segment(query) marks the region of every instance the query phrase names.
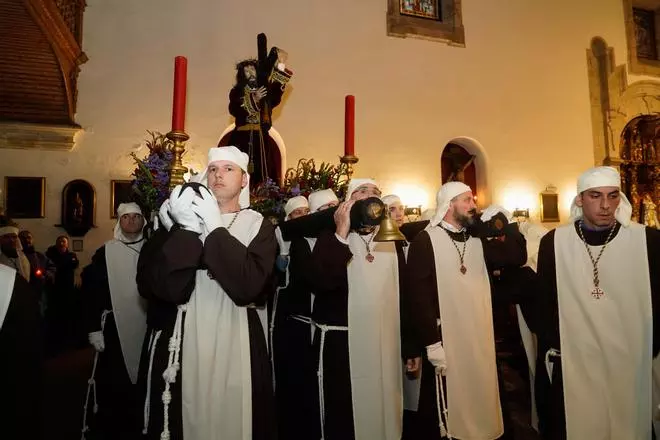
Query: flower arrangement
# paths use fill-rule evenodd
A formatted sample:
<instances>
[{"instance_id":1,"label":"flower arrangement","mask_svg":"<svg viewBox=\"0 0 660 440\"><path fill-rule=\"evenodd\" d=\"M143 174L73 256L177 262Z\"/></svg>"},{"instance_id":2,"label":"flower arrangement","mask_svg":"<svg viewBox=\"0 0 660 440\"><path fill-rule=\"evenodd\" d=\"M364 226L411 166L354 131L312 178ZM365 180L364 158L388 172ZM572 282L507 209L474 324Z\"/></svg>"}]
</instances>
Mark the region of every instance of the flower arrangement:
<instances>
[{"instance_id":1,"label":"flower arrangement","mask_svg":"<svg viewBox=\"0 0 660 440\"><path fill-rule=\"evenodd\" d=\"M338 165L322 162L318 167L313 159L300 159L295 168L290 168L285 172L284 183L281 187L271 179L267 179L264 183L253 189L251 195L251 208L259 212L266 217L282 218L286 201L292 197L301 195L308 197L311 192L331 188L341 200L345 194L348 182L347 165L342 163Z\"/></svg>"},{"instance_id":2,"label":"flower arrangement","mask_svg":"<svg viewBox=\"0 0 660 440\"><path fill-rule=\"evenodd\" d=\"M136 167L132 174L134 178L132 184L133 191L137 202L143 209L151 213L156 212L169 195L169 170L173 157L171 149L172 142L166 136L159 132L146 131L152 138L144 141L149 150L148 155L143 159L138 158L135 153L130 153L135 162Z\"/></svg>"}]
</instances>

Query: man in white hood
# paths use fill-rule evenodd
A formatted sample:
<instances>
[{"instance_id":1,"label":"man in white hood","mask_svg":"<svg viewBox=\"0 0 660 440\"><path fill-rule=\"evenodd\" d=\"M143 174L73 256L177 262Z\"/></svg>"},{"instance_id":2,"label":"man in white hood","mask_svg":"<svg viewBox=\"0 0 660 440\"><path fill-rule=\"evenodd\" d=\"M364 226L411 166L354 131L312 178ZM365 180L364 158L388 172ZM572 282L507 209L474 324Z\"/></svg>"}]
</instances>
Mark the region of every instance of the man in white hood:
<instances>
[{"instance_id":1,"label":"man in white hood","mask_svg":"<svg viewBox=\"0 0 660 440\"><path fill-rule=\"evenodd\" d=\"M356 232L357 225L351 225L351 209L357 201L371 197L380 198L381 193L375 181L368 179L352 179L349 183L345 200L334 213L336 230L320 234L313 251L313 291L315 295L313 319L317 326L314 344L319 357L319 396L322 437L327 440L397 440L401 439L402 411L400 328L399 289L397 253L393 242L374 242L377 226Z\"/></svg>"},{"instance_id":2,"label":"man in white hood","mask_svg":"<svg viewBox=\"0 0 660 440\"><path fill-rule=\"evenodd\" d=\"M140 208L136 203L121 203L117 210L117 222L114 229L114 238L98 249L92 258L91 264L85 267L81 275L85 306L85 317L89 342L97 352L94 370L85 403L86 416L91 417L93 403L99 403L95 421L90 424L94 432L106 438L136 438L139 425L139 397L136 385L142 345L146 328L146 304L139 295L136 282L137 261L144 241L143 232L145 221ZM84 432L89 426L83 426Z\"/></svg>"},{"instance_id":3,"label":"man in white hood","mask_svg":"<svg viewBox=\"0 0 660 440\"><path fill-rule=\"evenodd\" d=\"M631 221L632 207L622 191L619 172L615 168L602 166L587 170L578 178L576 195L571 208L571 223L551 231L542 238L538 258L539 296L537 329L539 344L537 370L537 399L542 433L546 439L621 439L650 440L652 436L652 422L660 417L659 371L653 360L660 350L658 311L660 307L660 232Z\"/></svg>"},{"instance_id":4,"label":"man in white hood","mask_svg":"<svg viewBox=\"0 0 660 440\"><path fill-rule=\"evenodd\" d=\"M417 235L408 254L406 298L410 300L410 312L416 328L417 343L424 356L417 422L406 438L438 438L447 431L454 438L464 440L492 440L513 435L506 431L508 419L503 407L496 359L491 292L490 272L496 267L524 265L527 258L525 241L515 227L503 227L509 214L496 205L488 207L478 219L474 198L470 187L460 182L448 182L442 186L437 195L437 207L434 215L425 231ZM483 222L488 222L497 216L502 217L502 234L495 248L483 233ZM438 420L438 402L443 402L447 412ZM436 391L444 389L447 395L439 396Z\"/></svg>"},{"instance_id":5,"label":"man in white hood","mask_svg":"<svg viewBox=\"0 0 660 440\"><path fill-rule=\"evenodd\" d=\"M151 345L152 366L147 369L149 399L145 405L146 430L148 439L265 440L276 438L276 431L265 322L265 300L272 287L270 282L276 255L276 242L272 224L249 208L249 191L248 156L235 147L218 147L209 149L207 168L199 178L199 194L191 187L175 187L160 214L164 227L172 227L160 246L152 251L152 259L141 264L141 292L177 309L173 331L155 332Z\"/></svg>"}]
</instances>

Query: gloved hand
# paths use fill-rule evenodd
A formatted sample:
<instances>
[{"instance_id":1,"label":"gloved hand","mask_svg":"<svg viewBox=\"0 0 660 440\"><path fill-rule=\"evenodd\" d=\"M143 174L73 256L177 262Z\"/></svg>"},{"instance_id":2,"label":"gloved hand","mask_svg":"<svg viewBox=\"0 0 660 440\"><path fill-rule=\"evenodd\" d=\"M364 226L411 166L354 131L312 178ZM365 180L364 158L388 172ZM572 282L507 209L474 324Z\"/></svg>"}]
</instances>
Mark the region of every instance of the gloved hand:
<instances>
[{"instance_id":1,"label":"gloved hand","mask_svg":"<svg viewBox=\"0 0 660 440\"><path fill-rule=\"evenodd\" d=\"M436 374L446 375L447 365L446 359L446 355L441 341L434 344L430 345L426 347L428 361L434 366Z\"/></svg>"},{"instance_id":2,"label":"gloved hand","mask_svg":"<svg viewBox=\"0 0 660 440\"><path fill-rule=\"evenodd\" d=\"M186 188L181 194L181 186L177 185L173 190L170 197L170 217L184 229L195 232L199 234L202 232L199 219L193 210L191 209L193 200L195 197L195 191L191 188Z\"/></svg>"},{"instance_id":3,"label":"gloved hand","mask_svg":"<svg viewBox=\"0 0 660 440\"><path fill-rule=\"evenodd\" d=\"M281 230L278 226L275 230L275 234L279 247L279 254L283 256L288 256L290 250L291 242L285 241L284 241Z\"/></svg>"},{"instance_id":4,"label":"gloved hand","mask_svg":"<svg viewBox=\"0 0 660 440\"><path fill-rule=\"evenodd\" d=\"M192 209L202 221L205 225L209 233L218 228L224 226L221 217L220 209L214 196L208 191L201 190L201 197L197 194L192 201Z\"/></svg>"},{"instance_id":5,"label":"gloved hand","mask_svg":"<svg viewBox=\"0 0 660 440\"><path fill-rule=\"evenodd\" d=\"M510 221L512 214L508 211L502 207L494 204L487 207L482 213L480 218L484 223L490 220L498 213L502 212L509 222Z\"/></svg>"},{"instance_id":6,"label":"gloved hand","mask_svg":"<svg viewBox=\"0 0 660 440\"><path fill-rule=\"evenodd\" d=\"M170 230L174 223L171 217L169 212L171 208L171 205L169 199L166 199L163 203L160 208L158 217L161 225L168 231Z\"/></svg>"},{"instance_id":7,"label":"gloved hand","mask_svg":"<svg viewBox=\"0 0 660 440\"><path fill-rule=\"evenodd\" d=\"M103 352L105 348L104 339L102 331L95 331L97 332L92 332L88 334L88 339L90 343L95 349L98 352Z\"/></svg>"}]
</instances>

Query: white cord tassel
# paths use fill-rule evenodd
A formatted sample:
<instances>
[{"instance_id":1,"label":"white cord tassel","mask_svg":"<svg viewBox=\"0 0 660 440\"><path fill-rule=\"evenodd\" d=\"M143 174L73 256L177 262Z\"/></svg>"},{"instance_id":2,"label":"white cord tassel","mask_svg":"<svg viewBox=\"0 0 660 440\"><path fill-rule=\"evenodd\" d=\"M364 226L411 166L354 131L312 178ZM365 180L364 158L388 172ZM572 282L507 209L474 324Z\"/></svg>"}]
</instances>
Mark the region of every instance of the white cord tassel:
<instances>
[{"instance_id":1,"label":"white cord tassel","mask_svg":"<svg viewBox=\"0 0 660 440\"><path fill-rule=\"evenodd\" d=\"M93 413L97 415L98 409L97 394L95 377L99 356L99 352L95 350L93 366L91 375L88 380L88 384L84 406L83 415L83 420L81 432L81 440L86 440L85 434L90 431L87 421L88 406L90 395L93 393L94 404L93 409ZM101 333L103 333L107 316L109 314L113 312L110 310L104 310L101 315Z\"/></svg>"},{"instance_id":2,"label":"white cord tassel","mask_svg":"<svg viewBox=\"0 0 660 440\"><path fill-rule=\"evenodd\" d=\"M182 340L182 329L183 315L187 308L187 304L177 306L177 314L173 333L169 341L168 348L169 354L168 365L163 374L165 382L165 389L162 395L162 399L164 406L164 423L163 430L160 437L161 440L170 440L169 421L169 405L172 399L170 390L171 384L175 384L177 375L180 369L180 365L179 358Z\"/></svg>"},{"instance_id":3,"label":"white cord tassel","mask_svg":"<svg viewBox=\"0 0 660 440\"><path fill-rule=\"evenodd\" d=\"M435 374L436 388L436 400L438 411L439 425L440 429L441 437L446 437L451 440L453 438L449 430L448 417L448 412L445 399L444 390L444 386L441 375ZM446 422L446 425L443 421L443 415Z\"/></svg>"},{"instance_id":4,"label":"white cord tassel","mask_svg":"<svg viewBox=\"0 0 660 440\"><path fill-rule=\"evenodd\" d=\"M280 288L277 288L274 296L273 303L273 307L271 317L271 321L269 327L269 345L271 369L273 390L275 393L276 387L276 382L274 362L274 346L273 341L274 337L275 319L276 319L278 302L280 292Z\"/></svg>"},{"instance_id":5,"label":"white cord tassel","mask_svg":"<svg viewBox=\"0 0 660 440\"><path fill-rule=\"evenodd\" d=\"M143 426L143 435L147 435L148 431L150 415L150 405L151 385L152 375L154 356L158 340L163 330L159 330L155 332L155 335L153 331L152 332L148 346L149 360L146 393L143 416L144 423Z\"/></svg>"}]
</instances>

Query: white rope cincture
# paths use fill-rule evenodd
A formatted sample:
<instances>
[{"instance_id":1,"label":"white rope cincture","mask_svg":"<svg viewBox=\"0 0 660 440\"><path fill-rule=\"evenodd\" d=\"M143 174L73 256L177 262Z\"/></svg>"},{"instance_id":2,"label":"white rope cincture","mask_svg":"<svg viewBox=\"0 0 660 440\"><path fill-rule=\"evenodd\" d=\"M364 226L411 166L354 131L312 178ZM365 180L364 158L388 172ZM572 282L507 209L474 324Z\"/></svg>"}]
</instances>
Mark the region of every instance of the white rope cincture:
<instances>
[{"instance_id":1,"label":"white rope cincture","mask_svg":"<svg viewBox=\"0 0 660 440\"><path fill-rule=\"evenodd\" d=\"M169 421L169 405L172 399L170 389L171 385L175 383L177 375L180 369L180 363L179 359L182 340L183 315L187 308L187 304L177 306L177 314L173 334L169 340L168 349L169 352L168 365L163 374L165 382L165 389L162 395L162 399L164 406L163 430L160 437L161 440L170 440Z\"/></svg>"},{"instance_id":2,"label":"white rope cincture","mask_svg":"<svg viewBox=\"0 0 660 440\"><path fill-rule=\"evenodd\" d=\"M148 369L146 393L143 414L143 419L144 421L142 434L147 436L150 416L150 405L151 385L153 365L154 357L158 340L163 330L159 330L155 332L152 330L148 347L149 361Z\"/></svg>"},{"instance_id":3,"label":"white rope cincture","mask_svg":"<svg viewBox=\"0 0 660 440\"><path fill-rule=\"evenodd\" d=\"M277 288L274 295L273 304L273 308L271 316L271 321L269 327L269 342L270 360L271 366L272 382L273 390L275 393L276 387L276 383L274 361L274 345L273 345L275 322L277 310L280 288Z\"/></svg>"},{"instance_id":4,"label":"white rope cincture","mask_svg":"<svg viewBox=\"0 0 660 440\"><path fill-rule=\"evenodd\" d=\"M549 380L550 384L552 384L554 363L550 361L550 357L553 356L561 356L560 351L554 348L551 348L546 352L545 357L545 365Z\"/></svg>"},{"instance_id":5,"label":"white rope cincture","mask_svg":"<svg viewBox=\"0 0 660 440\"><path fill-rule=\"evenodd\" d=\"M97 415L98 409L97 392L96 387L95 376L100 352L96 350L95 351L93 366L91 375L88 380L88 384L84 406L82 427L81 432L81 440L86 440L86 433L90 431L87 421L88 406L90 395L93 393L94 402L93 413ZM112 313L112 310L104 310L101 315L101 334L104 331L106 319L108 314Z\"/></svg>"},{"instance_id":6,"label":"white rope cincture","mask_svg":"<svg viewBox=\"0 0 660 440\"><path fill-rule=\"evenodd\" d=\"M444 388L444 384L441 375L435 373L436 391L436 402L438 411L439 425L441 437L446 437L451 440L453 438L449 429L448 416L448 412L445 399ZM443 423L443 415L445 420Z\"/></svg>"},{"instance_id":7,"label":"white rope cincture","mask_svg":"<svg viewBox=\"0 0 660 440\"><path fill-rule=\"evenodd\" d=\"M279 296L281 290L287 288L289 284L289 272L288 265L285 274L285 285L277 288L274 296L273 303L273 308L271 316L271 321L269 327L269 347L271 367L272 381L273 389L274 393L276 389L276 382L274 362L274 346L273 342L274 338L275 321L276 319Z\"/></svg>"},{"instance_id":8,"label":"white rope cincture","mask_svg":"<svg viewBox=\"0 0 660 440\"><path fill-rule=\"evenodd\" d=\"M324 384L323 375L324 371L323 366L323 358L326 335L328 331L348 331L348 326L340 326L320 324L315 322L311 319L300 315L292 315L292 318L308 324L313 325L321 331L320 342L319 359L317 372L319 395L319 410L321 434L321 440L325 440L325 430L324 426L325 422L325 413Z\"/></svg>"}]
</instances>

